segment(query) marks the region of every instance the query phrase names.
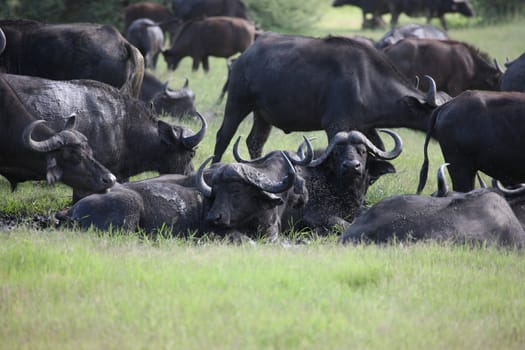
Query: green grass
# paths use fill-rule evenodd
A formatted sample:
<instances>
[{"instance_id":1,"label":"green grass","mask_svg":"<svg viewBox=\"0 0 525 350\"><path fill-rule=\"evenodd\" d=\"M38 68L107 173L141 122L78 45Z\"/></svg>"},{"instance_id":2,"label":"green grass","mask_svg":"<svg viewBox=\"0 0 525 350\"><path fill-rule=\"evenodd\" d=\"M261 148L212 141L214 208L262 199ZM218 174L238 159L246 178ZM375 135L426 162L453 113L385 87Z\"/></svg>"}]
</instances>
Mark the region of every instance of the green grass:
<instances>
[{"instance_id":1,"label":"green grass","mask_svg":"<svg viewBox=\"0 0 525 350\"><path fill-rule=\"evenodd\" d=\"M12 231L0 233L0 349L215 349L290 348L313 349L460 349L522 349L525 342L525 301L523 297L525 263L521 252L429 244L338 247L334 238L286 248L276 245L232 246L214 242L193 243L174 239L148 240L129 233L106 234L50 229L37 232L22 226ZM162 61L156 74L176 87L187 77L197 96L196 106L210 121L209 130L196 155L196 166L213 153L216 132L222 119L225 104L215 105L226 76L226 65L224 59L210 59L211 73L191 72L191 60L185 59L177 71L168 73ZM522 54L525 19L518 18L503 24L488 26L447 15L451 25L450 36L473 43L502 62ZM398 173L384 176L370 188L367 199L371 203L396 194L415 192L422 158L423 133L400 129L406 149L394 162ZM24 183L12 194L5 179L0 179L0 213L51 213L70 204L71 191L65 186L50 187L41 183ZM316 26L305 31L310 35L359 34L379 38L383 31L360 31L360 13L348 6L340 11L329 8ZM285 134L275 128L264 150L295 149L302 140L302 133ZM431 142L430 179L424 193L435 191L435 171L443 161L438 145ZM248 117L237 134L246 137L252 124ZM322 147L326 141L324 133L315 131L315 146ZM233 161L229 148L224 161ZM402 24L411 19L402 16Z\"/></svg>"}]
</instances>

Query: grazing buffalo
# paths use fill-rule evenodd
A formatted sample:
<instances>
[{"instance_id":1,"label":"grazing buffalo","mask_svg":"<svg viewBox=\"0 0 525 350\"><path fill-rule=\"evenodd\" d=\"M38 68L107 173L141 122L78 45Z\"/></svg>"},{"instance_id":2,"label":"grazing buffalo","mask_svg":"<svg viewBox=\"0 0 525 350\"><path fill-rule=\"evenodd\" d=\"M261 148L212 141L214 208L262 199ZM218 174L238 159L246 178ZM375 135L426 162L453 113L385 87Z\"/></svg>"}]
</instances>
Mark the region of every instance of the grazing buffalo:
<instances>
[{"instance_id":1,"label":"grazing buffalo","mask_svg":"<svg viewBox=\"0 0 525 350\"><path fill-rule=\"evenodd\" d=\"M400 14L403 13L411 17L427 16L426 17L429 24L432 18L439 18L442 26L446 31L447 29L445 18L445 13L458 13L467 17L474 17L474 11L469 1L470 0L385 0L388 4L391 15L391 27L393 28L397 25Z\"/></svg>"},{"instance_id":2,"label":"grazing buffalo","mask_svg":"<svg viewBox=\"0 0 525 350\"><path fill-rule=\"evenodd\" d=\"M388 161L399 156L402 150L402 141L396 133L388 130L382 130L393 137L395 144L394 149L388 153L376 147L363 133L354 130L349 132L340 132L335 135L325 150L314 160L310 162L303 161L299 164L291 157L292 162L296 163L297 174L305 180L309 200L303 208L288 208L286 215L286 220L295 230L306 228L312 229L319 234L328 234L335 226L345 229L362 207L368 187L376 181L382 175L395 172L394 166ZM239 138L234 147L234 154L237 161L242 161L237 150ZM243 162L258 163L267 161L267 157Z\"/></svg>"},{"instance_id":3,"label":"grazing buffalo","mask_svg":"<svg viewBox=\"0 0 525 350\"><path fill-rule=\"evenodd\" d=\"M228 58L238 53L242 53L253 43L255 35L255 26L251 23L243 19L230 17L210 17L186 22L175 39L170 49L163 51L163 54L169 69L175 70L183 57L190 56L193 60L192 70L196 71L202 61L203 69L207 72L209 68L208 56L212 56Z\"/></svg>"},{"instance_id":4,"label":"grazing buffalo","mask_svg":"<svg viewBox=\"0 0 525 350\"><path fill-rule=\"evenodd\" d=\"M266 167L234 163L230 164L217 164L207 171L208 184L205 179L204 170L211 157L202 164L196 176L184 176L166 175L151 179L118 185L108 195L91 195L82 199L73 206L65 216L85 227L93 226L105 230L111 227L132 230L140 228L152 233L160 229L168 229L176 236L206 232L232 236L247 235L252 238L265 237L275 241L280 231L280 217L287 205L302 205L306 200L307 194L305 188L297 185L300 181L289 161L283 155L270 167Z\"/></svg>"},{"instance_id":5,"label":"grazing buffalo","mask_svg":"<svg viewBox=\"0 0 525 350\"><path fill-rule=\"evenodd\" d=\"M82 191L101 192L113 186L116 180L114 175L96 160L85 136L74 128L75 116L67 119L65 128L57 132L47 126L45 122L36 118L37 115L28 111L18 95L2 75L0 75L0 137L0 174L8 179L13 190L19 182L30 180L41 180L46 179L50 184L60 181L71 187Z\"/></svg>"},{"instance_id":6,"label":"grazing buffalo","mask_svg":"<svg viewBox=\"0 0 525 350\"><path fill-rule=\"evenodd\" d=\"M499 90L500 80L502 73L492 61L488 55L465 43L456 41L446 40L422 39L407 38L400 41L384 50L385 55L389 58L400 71L410 78L420 76L429 75L433 77L438 89L455 96L468 89L491 90ZM429 87L421 84L422 90Z\"/></svg>"},{"instance_id":7,"label":"grazing buffalo","mask_svg":"<svg viewBox=\"0 0 525 350\"><path fill-rule=\"evenodd\" d=\"M25 20L0 20L0 30L5 33L6 41L5 49L0 56L0 71L6 73L36 76L56 80L89 79L97 80L116 87L137 97L139 93L144 71L144 63L143 58L139 51L132 45L112 26L93 24L66 24L48 25L33 21Z\"/></svg>"},{"instance_id":8,"label":"grazing buffalo","mask_svg":"<svg viewBox=\"0 0 525 350\"><path fill-rule=\"evenodd\" d=\"M185 21L196 18L211 17L219 16L236 17L241 18L246 20L250 20L250 17L248 9L245 3L241 0L172 0L172 9L175 16Z\"/></svg>"},{"instance_id":9,"label":"grazing buffalo","mask_svg":"<svg viewBox=\"0 0 525 350\"><path fill-rule=\"evenodd\" d=\"M525 243L525 232L510 206L505 199L494 191L489 189L480 189L465 193L459 193L449 192L444 184L443 167L440 167L438 182L443 185L438 189L436 197L413 195L399 195L384 199L359 216L340 238L341 243L357 243L363 241L370 241L379 243L397 240L433 240L458 243L483 244L522 248Z\"/></svg>"},{"instance_id":10,"label":"grazing buffalo","mask_svg":"<svg viewBox=\"0 0 525 350\"><path fill-rule=\"evenodd\" d=\"M428 147L431 136L437 139L440 145L445 161L450 164L449 170L454 191L467 192L473 190L477 170L481 171L490 176L502 181L506 185L515 184L525 182L525 156L522 150L525 149L524 137L525 131L525 94L517 92L466 91L447 103L436 109L430 121L424 146L424 160L421 170L418 188L418 194L422 191L426 182L428 171Z\"/></svg>"},{"instance_id":11,"label":"grazing buffalo","mask_svg":"<svg viewBox=\"0 0 525 350\"><path fill-rule=\"evenodd\" d=\"M434 88L426 95L408 82L382 53L369 46L348 38L338 37L315 38L268 33L259 37L250 48L238 58L232 68L224 117L221 127L217 132L214 162L220 161L239 125L250 112L254 111L254 121L247 143L251 158L259 157L273 125L286 132L324 130L330 140L338 131L358 130L373 136L377 127L406 127L426 131L428 120L432 111L441 100L441 95L437 95ZM379 136L371 140L378 146Z\"/></svg>"},{"instance_id":12,"label":"grazing buffalo","mask_svg":"<svg viewBox=\"0 0 525 350\"><path fill-rule=\"evenodd\" d=\"M67 115L73 113L77 115L77 129L87 137L93 150L94 157L115 174L120 181L133 175L146 171L157 171L161 173L188 173L194 170L191 161L198 143L203 139L206 128L206 121L202 118L202 129L195 134L185 127L171 125L158 119L153 112L141 101L122 94L116 89L106 84L90 80L56 81L33 77L13 75L4 75L6 79L26 102L27 107L34 115L46 120L53 129L60 130L65 122L56 115Z\"/></svg>"},{"instance_id":13,"label":"grazing buffalo","mask_svg":"<svg viewBox=\"0 0 525 350\"><path fill-rule=\"evenodd\" d=\"M382 19L381 15L389 13L389 6L385 0L335 0L331 3L333 7L338 7L346 5L350 5L355 6L361 8L363 17L362 29L370 29L379 28L384 26L384 22ZM371 17L366 16L371 13Z\"/></svg>"},{"instance_id":14,"label":"grazing buffalo","mask_svg":"<svg viewBox=\"0 0 525 350\"><path fill-rule=\"evenodd\" d=\"M154 110L158 114L165 113L175 118L181 119L186 116L193 116L198 115L194 104L195 100L195 94L188 86L188 79L181 89L174 90L168 87L168 82L163 83L150 73L149 72L145 72L144 78L139 98L146 103L151 104Z\"/></svg>"},{"instance_id":15,"label":"grazing buffalo","mask_svg":"<svg viewBox=\"0 0 525 350\"><path fill-rule=\"evenodd\" d=\"M146 66L147 67L155 69L157 64L158 57L163 48L164 42L164 34L158 24L147 18L141 18L132 22L128 28L126 34L127 40L138 49L144 57Z\"/></svg>"},{"instance_id":16,"label":"grazing buffalo","mask_svg":"<svg viewBox=\"0 0 525 350\"><path fill-rule=\"evenodd\" d=\"M403 39L408 38L433 39L443 40L447 40L448 36L446 32L432 25L428 24L424 25L418 24L408 24L403 26L397 27L387 32L382 38L377 41L374 45L377 49L384 49L389 46L394 44Z\"/></svg>"},{"instance_id":17,"label":"grazing buffalo","mask_svg":"<svg viewBox=\"0 0 525 350\"><path fill-rule=\"evenodd\" d=\"M516 91L525 92L525 53L516 59L510 62L506 63L507 70L506 70L501 79L500 89L503 91Z\"/></svg>"}]
</instances>

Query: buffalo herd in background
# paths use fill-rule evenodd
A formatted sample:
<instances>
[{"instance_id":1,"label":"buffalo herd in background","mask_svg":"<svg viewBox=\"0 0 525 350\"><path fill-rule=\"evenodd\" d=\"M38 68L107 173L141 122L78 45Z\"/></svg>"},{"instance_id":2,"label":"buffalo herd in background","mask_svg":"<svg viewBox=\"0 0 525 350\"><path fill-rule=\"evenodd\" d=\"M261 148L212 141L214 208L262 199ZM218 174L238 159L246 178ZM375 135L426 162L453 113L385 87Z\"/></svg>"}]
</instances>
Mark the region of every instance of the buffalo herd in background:
<instances>
[{"instance_id":1,"label":"buffalo herd in background","mask_svg":"<svg viewBox=\"0 0 525 350\"><path fill-rule=\"evenodd\" d=\"M111 26L95 24L45 24L25 19L0 20L0 174L9 180L13 191L18 183L30 180L60 181L73 189L73 205L55 215L62 222L86 228L141 230L153 235L160 232L180 237L208 235L239 241L261 237L277 243L285 232L307 230L322 236L341 232L340 243L427 239L521 247L525 244L525 188L525 177L521 120L525 115L525 54L505 64L505 72L486 54L471 45L448 38L444 14L456 12L469 17L475 14L468 0L335 0L332 6L353 5L363 10L363 27L384 26L382 14L391 13L391 29L378 42L361 36L332 36L317 38L268 32L256 27L242 0L173 0L171 9L157 3L143 2L128 5L124 11L124 35ZM195 107L195 95L186 82L177 90L158 80L154 74L160 54L173 71L183 57L192 57L194 71L202 64L204 71L209 71L208 56L228 58L229 70L223 93L227 95L224 117L216 136L214 153L195 170L191 161L207 130L207 121ZM390 162L402 153L403 143L397 132L387 129L404 127L425 132L424 158L417 195L399 195L384 199L370 208L364 208L367 189L383 175L397 172ZM328 146L314 150L308 137L294 150L262 152L273 126L288 132L325 130ZM431 137L439 142L446 163L438 170L438 190L431 196L419 195L428 179L428 145ZM251 113L254 122L246 141L250 159L242 158L238 138L233 147L235 163L220 162L242 121ZM396 26L400 14L440 19L444 31L429 24ZM201 127L196 132L158 118L162 113L180 119L188 115L198 118ZM473 188L478 171L493 177L493 187ZM148 171L157 171L160 176L128 183L129 177ZM380 133L393 138L393 149L385 150ZM449 191L443 173L448 166L453 190Z\"/></svg>"}]
</instances>

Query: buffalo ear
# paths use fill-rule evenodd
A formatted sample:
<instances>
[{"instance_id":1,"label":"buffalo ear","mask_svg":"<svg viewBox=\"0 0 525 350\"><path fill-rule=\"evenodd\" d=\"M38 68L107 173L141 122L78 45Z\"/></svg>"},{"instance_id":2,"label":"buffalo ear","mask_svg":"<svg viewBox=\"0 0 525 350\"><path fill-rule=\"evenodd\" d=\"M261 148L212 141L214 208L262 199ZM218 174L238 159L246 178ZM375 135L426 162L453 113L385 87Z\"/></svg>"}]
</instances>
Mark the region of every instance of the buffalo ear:
<instances>
[{"instance_id":1,"label":"buffalo ear","mask_svg":"<svg viewBox=\"0 0 525 350\"><path fill-rule=\"evenodd\" d=\"M172 126L169 124L159 119L158 124L158 130L159 136L162 142L169 145L173 145L177 144L178 138Z\"/></svg>"},{"instance_id":2,"label":"buffalo ear","mask_svg":"<svg viewBox=\"0 0 525 350\"><path fill-rule=\"evenodd\" d=\"M46 178L49 185L53 184L60 181L62 177L63 173L63 171L58 165L55 157L49 156L46 161L47 165L46 166Z\"/></svg>"},{"instance_id":3,"label":"buffalo ear","mask_svg":"<svg viewBox=\"0 0 525 350\"><path fill-rule=\"evenodd\" d=\"M372 158L368 160L368 163L369 185L371 185L378 179L383 175L390 173L396 173L396 168L389 162L384 160Z\"/></svg>"}]
</instances>

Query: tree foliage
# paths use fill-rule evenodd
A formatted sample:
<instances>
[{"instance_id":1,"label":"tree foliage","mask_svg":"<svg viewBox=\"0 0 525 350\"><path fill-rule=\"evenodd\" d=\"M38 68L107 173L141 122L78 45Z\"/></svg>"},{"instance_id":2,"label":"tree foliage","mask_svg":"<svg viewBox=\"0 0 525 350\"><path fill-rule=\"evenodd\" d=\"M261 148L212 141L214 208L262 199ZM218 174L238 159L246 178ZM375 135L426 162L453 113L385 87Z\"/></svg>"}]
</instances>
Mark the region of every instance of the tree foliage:
<instances>
[{"instance_id":1,"label":"tree foliage","mask_svg":"<svg viewBox=\"0 0 525 350\"><path fill-rule=\"evenodd\" d=\"M470 0L478 15L484 16L484 20L492 21L511 16L517 15L525 12L525 2L522 0Z\"/></svg>"}]
</instances>

